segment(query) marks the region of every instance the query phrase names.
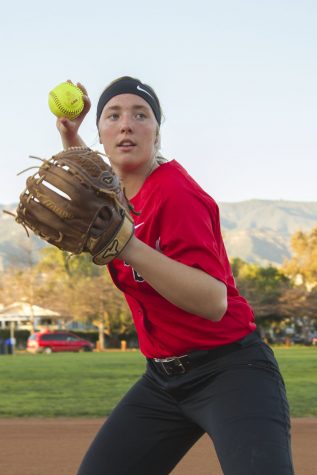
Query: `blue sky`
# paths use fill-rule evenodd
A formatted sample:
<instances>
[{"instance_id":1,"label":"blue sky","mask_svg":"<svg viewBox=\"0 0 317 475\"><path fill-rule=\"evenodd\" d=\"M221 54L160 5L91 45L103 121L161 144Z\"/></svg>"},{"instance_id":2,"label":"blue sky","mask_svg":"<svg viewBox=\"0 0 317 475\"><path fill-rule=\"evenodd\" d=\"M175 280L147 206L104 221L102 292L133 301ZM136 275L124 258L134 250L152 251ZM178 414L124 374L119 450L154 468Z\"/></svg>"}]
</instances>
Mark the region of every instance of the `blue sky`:
<instances>
[{"instance_id":1,"label":"blue sky","mask_svg":"<svg viewBox=\"0 0 317 475\"><path fill-rule=\"evenodd\" d=\"M153 86L161 101L165 117L162 129L162 151L165 156L178 160L217 201L235 202L254 198L305 201L317 201L316 180L317 174L317 4L314 0L210 1L163 0L154 2L144 0L113 2L95 0L71 2L57 0L49 4L43 1L31 0L19 4L6 2L2 9L0 24L1 66L0 85L2 106L0 112L2 162L0 203L6 204L17 200L27 175L17 177L16 173L33 164L28 154L48 157L60 150L61 145L54 118L47 107L47 96L50 89L67 78L85 83L94 105L80 132L91 148L99 148L95 123L95 108L100 93L111 80L125 74L132 75Z\"/></svg>"}]
</instances>

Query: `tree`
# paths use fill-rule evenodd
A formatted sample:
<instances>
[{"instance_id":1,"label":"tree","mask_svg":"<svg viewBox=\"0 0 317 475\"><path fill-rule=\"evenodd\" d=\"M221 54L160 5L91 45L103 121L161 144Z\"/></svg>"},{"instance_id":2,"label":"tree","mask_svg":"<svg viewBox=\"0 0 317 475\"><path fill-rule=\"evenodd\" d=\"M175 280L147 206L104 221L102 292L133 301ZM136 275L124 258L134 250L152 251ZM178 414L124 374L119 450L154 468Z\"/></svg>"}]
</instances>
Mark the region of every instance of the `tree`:
<instances>
[{"instance_id":1,"label":"tree","mask_svg":"<svg viewBox=\"0 0 317 475\"><path fill-rule=\"evenodd\" d=\"M258 319L262 317L271 318L281 318L283 311L281 304L281 298L285 291L291 288L291 280L280 270L273 266L261 267L256 264L247 263L238 258L232 261L232 267L237 286L240 292L250 303Z\"/></svg>"},{"instance_id":2,"label":"tree","mask_svg":"<svg viewBox=\"0 0 317 475\"><path fill-rule=\"evenodd\" d=\"M76 290L81 279L88 278L98 275L99 270L91 261L88 255L83 254L79 256L69 257L69 254L54 247L50 247L41 250L41 259L36 267L38 272L42 277L42 285L38 288L37 295L38 299L43 306L47 306L60 313L78 319Z\"/></svg>"},{"instance_id":3,"label":"tree","mask_svg":"<svg viewBox=\"0 0 317 475\"><path fill-rule=\"evenodd\" d=\"M37 267L44 277L42 286L38 293L38 298L46 305L62 314L71 316L75 319L85 322L89 321L97 325L99 329L99 348L104 349L104 334L113 335L120 335L130 332L133 327L132 319L125 300L122 294L113 284L106 268L94 265L90 256L85 254L69 258L67 253L54 248L47 248L42 251L43 257Z\"/></svg>"},{"instance_id":4,"label":"tree","mask_svg":"<svg viewBox=\"0 0 317 475\"><path fill-rule=\"evenodd\" d=\"M291 245L293 252L292 258L284 262L283 271L296 282L303 283L308 289L311 289L317 285L317 227L314 227L311 232L306 233L299 231L294 234L291 239Z\"/></svg>"},{"instance_id":5,"label":"tree","mask_svg":"<svg viewBox=\"0 0 317 475\"><path fill-rule=\"evenodd\" d=\"M122 293L116 288L112 282L108 273L104 270L100 275L92 278L83 278L78 281L76 289L77 298L76 302L78 307L76 314L83 320L90 321L98 327L99 331L99 348L104 350L104 335L119 337L119 336L131 333L133 327L134 327L130 312Z\"/></svg>"},{"instance_id":6,"label":"tree","mask_svg":"<svg viewBox=\"0 0 317 475\"><path fill-rule=\"evenodd\" d=\"M294 234L291 239L291 245L293 252L292 258L284 262L283 270L294 283L293 289L283 296L284 304L284 308L292 311L288 312L295 314L297 320L301 320L302 333L307 336L316 323L317 311L316 313L317 303L317 226L310 231L306 233L299 231Z\"/></svg>"},{"instance_id":7,"label":"tree","mask_svg":"<svg viewBox=\"0 0 317 475\"><path fill-rule=\"evenodd\" d=\"M38 304L37 299L37 290L39 287L39 281L40 277L37 272L35 267L31 267L26 269L16 268L11 267L2 274L0 281L0 299L2 304L6 306L19 301L24 301L30 304L30 309L34 305ZM31 323L34 332L35 326L34 316L31 316Z\"/></svg>"}]
</instances>

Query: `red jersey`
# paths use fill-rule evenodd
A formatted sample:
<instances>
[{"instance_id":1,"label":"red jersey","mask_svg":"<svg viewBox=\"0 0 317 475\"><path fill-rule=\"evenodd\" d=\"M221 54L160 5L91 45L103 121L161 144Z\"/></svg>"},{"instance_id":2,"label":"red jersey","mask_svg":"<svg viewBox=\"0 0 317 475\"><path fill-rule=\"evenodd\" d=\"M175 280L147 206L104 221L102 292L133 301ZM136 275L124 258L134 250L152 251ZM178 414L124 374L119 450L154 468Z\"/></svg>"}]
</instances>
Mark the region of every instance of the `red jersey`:
<instances>
[{"instance_id":1,"label":"red jersey","mask_svg":"<svg viewBox=\"0 0 317 475\"><path fill-rule=\"evenodd\" d=\"M256 329L253 312L249 304L239 293L236 287L222 238L220 226L219 209L215 202L193 179L180 164L174 160L159 166L147 179L131 202L140 215L134 215L136 237L153 248L173 259L191 267L198 268L224 283L227 288L228 308L220 322L214 322L182 310L165 299L148 284L128 265L118 259L114 259L108 266L112 279L119 289L123 291L132 313L138 336L140 349L146 357L156 357L179 356L198 349L208 349L227 344L242 338Z\"/></svg>"}]
</instances>

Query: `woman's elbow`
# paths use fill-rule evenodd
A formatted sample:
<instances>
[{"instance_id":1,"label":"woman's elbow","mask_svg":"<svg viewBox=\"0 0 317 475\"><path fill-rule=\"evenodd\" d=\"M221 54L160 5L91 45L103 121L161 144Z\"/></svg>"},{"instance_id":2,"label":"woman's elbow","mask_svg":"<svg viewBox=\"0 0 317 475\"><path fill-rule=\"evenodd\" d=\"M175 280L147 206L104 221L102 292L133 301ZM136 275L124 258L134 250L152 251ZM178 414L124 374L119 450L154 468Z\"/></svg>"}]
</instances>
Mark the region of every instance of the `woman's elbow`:
<instances>
[{"instance_id":1,"label":"woman's elbow","mask_svg":"<svg viewBox=\"0 0 317 475\"><path fill-rule=\"evenodd\" d=\"M223 299L223 300L218 306L212 313L210 320L216 322L217 322L221 321L227 310L228 305L227 300L228 299Z\"/></svg>"},{"instance_id":2,"label":"woman's elbow","mask_svg":"<svg viewBox=\"0 0 317 475\"><path fill-rule=\"evenodd\" d=\"M203 317L209 320L214 322L218 322L221 321L227 310L227 299L222 299L218 304L217 306L213 305L208 309L204 315L202 315Z\"/></svg>"},{"instance_id":3,"label":"woman's elbow","mask_svg":"<svg viewBox=\"0 0 317 475\"><path fill-rule=\"evenodd\" d=\"M195 314L205 319L215 322L220 322L227 310L228 305L227 294L227 289L226 285L222 282L208 275L208 286L206 286L203 292L199 294L199 299L196 303L196 309Z\"/></svg>"},{"instance_id":4,"label":"woman's elbow","mask_svg":"<svg viewBox=\"0 0 317 475\"><path fill-rule=\"evenodd\" d=\"M214 296L210 301L209 309L208 314L205 318L211 321L216 322L221 321L227 310L228 305L227 290L226 285L222 282L214 279L214 283L216 283L216 288L214 288L215 292L214 291Z\"/></svg>"}]
</instances>

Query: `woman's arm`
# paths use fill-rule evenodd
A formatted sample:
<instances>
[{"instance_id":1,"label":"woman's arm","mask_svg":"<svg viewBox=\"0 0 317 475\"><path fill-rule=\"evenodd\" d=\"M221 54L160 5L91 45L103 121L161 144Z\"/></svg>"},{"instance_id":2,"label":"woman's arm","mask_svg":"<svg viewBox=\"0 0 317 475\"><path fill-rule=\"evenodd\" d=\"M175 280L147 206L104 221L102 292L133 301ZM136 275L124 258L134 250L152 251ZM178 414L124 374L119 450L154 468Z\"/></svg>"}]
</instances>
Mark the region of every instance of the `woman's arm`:
<instances>
[{"instance_id":1,"label":"woman's arm","mask_svg":"<svg viewBox=\"0 0 317 475\"><path fill-rule=\"evenodd\" d=\"M127 264L131 265L136 272L141 275L144 280L169 302L186 311L212 321L220 321L227 309L227 289L225 284L209 275L205 272L199 269L190 267L172 259L157 251L133 236L129 243L119 256L120 259L124 260Z\"/></svg>"}]
</instances>

